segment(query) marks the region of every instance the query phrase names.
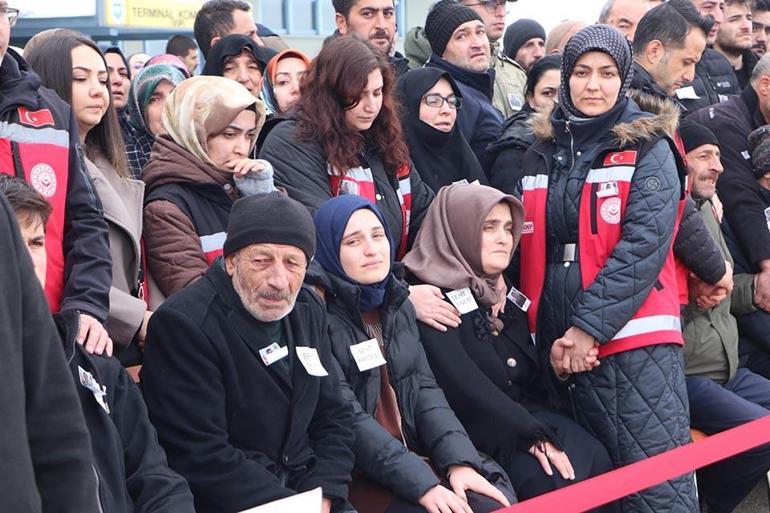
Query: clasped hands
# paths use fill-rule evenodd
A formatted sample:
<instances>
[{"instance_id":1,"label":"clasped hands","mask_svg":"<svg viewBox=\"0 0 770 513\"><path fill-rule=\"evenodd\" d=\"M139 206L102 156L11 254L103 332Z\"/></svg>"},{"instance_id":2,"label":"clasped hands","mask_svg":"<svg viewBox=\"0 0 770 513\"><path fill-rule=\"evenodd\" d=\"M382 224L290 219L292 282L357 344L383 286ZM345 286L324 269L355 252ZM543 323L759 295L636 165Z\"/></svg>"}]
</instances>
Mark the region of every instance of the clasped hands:
<instances>
[{"instance_id":1,"label":"clasped hands","mask_svg":"<svg viewBox=\"0 0 770 513\"><path fill-rule=\"evenodd\" d=\"M596 339L579 328L572 326L566 331L564 335L553 343L550 354L550 363L558 376L563 377L575 373L590 371L597 367L600 363L598 356L599 352L599 345Z\"/></svg>"}]
</instances>

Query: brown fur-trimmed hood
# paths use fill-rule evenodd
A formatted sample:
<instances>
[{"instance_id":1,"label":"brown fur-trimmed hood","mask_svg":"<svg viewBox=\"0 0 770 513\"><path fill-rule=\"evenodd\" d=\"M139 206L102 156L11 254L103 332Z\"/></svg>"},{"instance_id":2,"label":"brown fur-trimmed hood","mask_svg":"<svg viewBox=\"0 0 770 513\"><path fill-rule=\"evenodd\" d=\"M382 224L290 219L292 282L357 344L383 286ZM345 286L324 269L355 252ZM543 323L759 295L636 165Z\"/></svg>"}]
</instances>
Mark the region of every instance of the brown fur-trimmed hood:
<instances>
[{"instance_id":1,"label":"brown fur-trimmed hood","mask_svg":"<svg viewBox=\"0 0 770 513\"><path fill-rule=\"evenodd\" d=\"M670 99L664 99L632 89L629 93L628 97L635 101L642 111L652 114L651 116L642 116L630 121L617 124L612 130L618 144L621 147L652 139L657 136L663 135L674 139L679 122L680 110L676 104ZM532 130L538 140L547 141L554 139L554 129L551 119L552 109L547 112L533 114L529 121Z\"/></svg>"}]
</instances>

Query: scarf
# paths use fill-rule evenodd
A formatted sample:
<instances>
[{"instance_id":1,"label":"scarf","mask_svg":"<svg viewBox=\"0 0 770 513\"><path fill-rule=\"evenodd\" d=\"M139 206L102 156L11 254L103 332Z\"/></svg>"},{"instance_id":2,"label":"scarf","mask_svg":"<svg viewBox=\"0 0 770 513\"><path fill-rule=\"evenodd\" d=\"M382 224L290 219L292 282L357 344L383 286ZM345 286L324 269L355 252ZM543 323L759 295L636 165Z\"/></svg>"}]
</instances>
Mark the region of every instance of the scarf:
<instances>
[{"instance_id":1,"label":"scarf","mask_svg":"<svg viewBox=\"0 0 770 513\"><path fill-rule=\"evenodd\" d=\"M231 34L220 39L209 51L204 68L201 75L216 76L223 76L224 67L227 60L233 57L240 55L243 50L247 50L258 65L264 76L269 61L277 53L269 48L260 46L247 36L240 34Z\"/></svg>"},{"instance_id":2,"label":"scarf","mask_svg":"<svg viewBox=\"0 0 770 513\"><path fill-rule=\"evenodd\" d=\"M598 51L608 54L615 62L619 71L622 85L615 105L625 98L633 77L632 65L633 61L631 46L626 37L611 26L595 24L585 27L578 32L570 39L563 52L561 70L561 82L559 90L559 107L569 117L584 118L588 117L577 109L572 102L569 86L569 80L575 66L582 55L592 51Z\"/></svg>"},{"instance_id":3,"label":"scarf","mask_svg":"<svg viewBox=\"0 0 770 513\"><path fill-rule=\"evenodd\" d=\"M383 305L387 285L390 279L391 273L383 280L375 284L363 285L351 279L345 272L340 261L340 247L345 230L352 215L357 211L363 209L369 209L376 215L383 227L391 246L390 265L392 266L395 247L385 219L378 207L366 199L356 195L342 195L330 199L324 202L317 211L314 218L317 245L314 259L329 273L355 286L360 291L358 307L364 312L379 308Z\"/></svg>"},{"instance_id":4,"label":"scarf","mask_svg":"<svg viewBox=\"0 0 770 513\"><path fill-rule=\"evenodd\" d=\"M174 142L208 165L217 167L208 156L207 139L220 133L245 109L254 109L257 115L257 130L259 131L265 120L265 111L263 103L252 95L246 88L232 80L221 77L199 76L185 80L174 89L165 102L162 117L163 127Z\"/></svg>"},{"instance_id":5,"label":"scarf","mask_svg":"<svg viewBox=\"0 0 770 513\"><path fill-rule=\"evenodd\" d=\"M465 179L469 182L477 180L486 185L487 180L478 160L460 131L456 121L450 133L441 131L420 120L419 113L423 97L442 77L448 81L457 97L462 97L460 90L452 77L446 72L436 68L421 68L409 72L399 78L396 89L404 105L403 123L411 158L420 176L434 192L446 185Z\"/></svg>"},{"instance_id":6,"label":"scarf","mask_svg":"<svg viewBox=\"0 0 770 513\"><path fill-rule=\"evenodd\" d=\"M499 302L502 298L496 286L500 275L486 275L483 271L481 249L482 228L484 220L495 205L502 202L509 204L513 221L514 244L511 255L518 244L523 225L524 213L522 204L515 198L490 187L478 184L454 184L440 190L428 209L411 251L402 259L408 270L423 282L444 289L456 290L468 287L477 301L486 308Z\"/></svg>"}]
</instances>

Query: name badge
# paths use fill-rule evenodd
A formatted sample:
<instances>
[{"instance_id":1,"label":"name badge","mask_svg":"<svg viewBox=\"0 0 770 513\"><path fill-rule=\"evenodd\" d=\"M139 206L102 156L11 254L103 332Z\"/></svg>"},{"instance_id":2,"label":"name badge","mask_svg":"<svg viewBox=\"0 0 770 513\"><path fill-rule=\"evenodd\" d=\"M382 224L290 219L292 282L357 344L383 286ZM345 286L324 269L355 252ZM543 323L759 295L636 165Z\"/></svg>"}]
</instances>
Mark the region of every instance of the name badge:
<instances>
[{"instance_id":1,"label":"name badge","mask_svg":"<svg viewBox=\"0 0 770 513\"><path fill-rule=\"evenodd\" d=\"M382 354L378 341L375 339L371 339L366 341L350 346L351 353L358 367L359 371L363 372L387 364Z\"/></svg>"},{"instance_id":2,"label":"name badge","mask_svg":"<svg viewBox=\"0 0 770 513\"><path fill-rule=\"evenodd\" d=\"M683 100L690 99L695 100L700 98L695 91L693 86L686 86L688 87L683 87L676 90L676 95L678 99Z\"/></svg>"},{"instance_id":3,"label":"name badge","mask_svg":"<svg viewBox=\"0 0 770 513\"><path fill-rule=\"evenodd\" d=\"M507 299L517 306L521 310L524 312L527 312L532 302L522 293L514 287L512 287L507 296Z\"/></svg>"},{"instance_id":4,"label":"name badge","mask_svg":"<svg viewBox=\"0 0 770 513\"><path fill-rule=\"evenodd\" d=\"M462 315L477 310L478 306L470 290L467 286L466 288L455 290L445 294L450 301L460 313Z\"/></svg>"},{"instance_id":5,"label":"name badge","mask_svg":"<svg viewBox=\"0 0 770 513\"><path fill-rule=\"evenodd\" d=\"M751 158L751 156L748 150L745 150L741 151L741 156L746 160L750 160Z\"/></svg>"},{"instance_id":6,"label":"name badge","mask_svg":"<svg viewBox=\"0 0 770 513\"><path fill-rule=\"evenodd\" d=\"M598 198L604 198L608 197L617 196L619 192L618 184L614 181L608 182L600 183L598 188L596 194Z\"/></svg>"},{"instance_id":7,"label":"name badge","mask_svg":"<svg viewBox=\"0 0 770 513\"><path fill-rule=\"evenodd\" d=\"M305 369L311 376L322 377L328 376L327 370L323 367L316 349L311 347L296 346L296 351L298 358Z\"/></svg>"},{"instance_id":8,"label":"name badge","mask_svg":"<svg viewBox=\"0 0 770 513\"><path fill-rule=\"evenodd\" d=\"M288 356L288 349L285 345L283 348L276 343L272 343L272 344L264 348L259 351L260 356L263 362L267 367L278 361Z\"/></svg>"},{"instance_id":9,"label":"name badge","mask_svg":"<svg viewBox=\"0 0 770 513\"><path fill-rule=\"evenodd\" d=\"M92 374L79 366L78 367L79 378L81 385L88 389L93 394L95 399L102 409L108 414L110 414L110 410L106 400L106 386L100 385L95 379Z\"/></svg>"}]
</instances>

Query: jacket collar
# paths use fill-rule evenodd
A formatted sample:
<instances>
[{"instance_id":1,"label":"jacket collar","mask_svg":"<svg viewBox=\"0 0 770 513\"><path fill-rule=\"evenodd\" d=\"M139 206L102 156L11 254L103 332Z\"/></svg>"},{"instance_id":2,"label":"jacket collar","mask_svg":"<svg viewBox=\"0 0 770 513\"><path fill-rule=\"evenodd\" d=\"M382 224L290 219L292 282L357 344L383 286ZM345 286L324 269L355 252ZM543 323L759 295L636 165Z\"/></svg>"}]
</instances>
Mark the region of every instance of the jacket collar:
<instances>
[{"instance_id":1,"label":"jacket collar","mask_svg":"<svg viewBox=\"0 0 770 513\"><path fill-rule=\"evenodd\" d=\"M644 67L634 61L633 66L633 72L634 74L630 88L661 99L667 99L673 101L670 95L658 85Z\"/></svg>"},{"instance_id":2,"label":"jacket collar","mask_svg":"<svg viewBox=\"0 0 770 513\"><path fill-rule=\"evenodd\" d=\"M495 77L494 69L491 68L484 72L475 72L457 66L449 62L433 53L425 66L434 67L446 71L457 81L480 92L491 100L493 93L493 89Z\"/></svg>"},{"instance_id":3,"label":"jacket collar","mask_svg":"<svg viewBox=\"0 0 770 513\"><path fill-rule=\"evenodd\" d=\"M13 50L9 48L0 65L0 116L4 115L7 111L15 109L20 105L36 109L38 105L38 90L42 84L39 77L31 71L25 60Z\"/></svg>"}]
</instances>

